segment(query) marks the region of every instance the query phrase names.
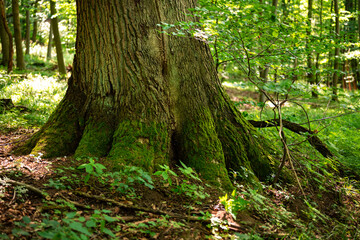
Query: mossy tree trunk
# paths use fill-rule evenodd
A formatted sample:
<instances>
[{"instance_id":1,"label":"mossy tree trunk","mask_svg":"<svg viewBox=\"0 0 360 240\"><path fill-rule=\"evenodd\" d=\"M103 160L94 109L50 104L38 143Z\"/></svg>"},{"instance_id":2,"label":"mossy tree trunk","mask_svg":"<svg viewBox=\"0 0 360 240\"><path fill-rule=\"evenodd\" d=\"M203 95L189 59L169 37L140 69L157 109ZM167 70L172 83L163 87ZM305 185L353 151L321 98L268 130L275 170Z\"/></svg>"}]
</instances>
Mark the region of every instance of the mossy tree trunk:
<instances>
[{"instance_id":1,"label":"mossy tree trunk","mask_svg":"<svg viewBox=\"0 0 360 240\"><path fill-rule=\"evenodd\" d=\"M173 23L179 21L193 20L187 14L189 8L194 7L194 0L173 1L161 0L140 1L136 0L119 1L115 0L98 1L92 0L77 0L77 12L78 22L76 48L72 76L69 80L67 93L48 121L21 150L34 154L41 152L49 157L73 154L77 157L88 156L106 157L116 167L126 164L138 165L152 171L160 164L175 163L180 160L194 168L205 178L215 184L228 189L231 185L228 175L228 169L239 170L243 167L249 170L253 170L258 178L264 179L272 173L272 163L262 144L262 138L234 107L223 89L217 76L208 45L203 41L194 38L177 37L160 34L158 24L162 22Z\"/></svg>"}]
</instances>

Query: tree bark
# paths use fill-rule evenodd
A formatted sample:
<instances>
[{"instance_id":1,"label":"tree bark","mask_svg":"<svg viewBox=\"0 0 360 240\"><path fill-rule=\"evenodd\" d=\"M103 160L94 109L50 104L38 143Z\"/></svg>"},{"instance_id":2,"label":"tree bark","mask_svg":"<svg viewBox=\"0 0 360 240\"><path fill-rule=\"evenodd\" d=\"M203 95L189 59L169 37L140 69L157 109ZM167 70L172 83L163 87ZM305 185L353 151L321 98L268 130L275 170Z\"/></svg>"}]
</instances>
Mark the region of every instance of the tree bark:
<instances>
[{"instance_id":1,"label":"tree bark","mask_svg":"<svg viewBox=\"0 0 360 240\"><path fill-rule=\"evenodd\" d=\"M17 68L21 70L25 69L25 64L23 52L22 43L21 31L19 13L19 4L18 0L12 0L13 22L14 20L14 31L16 50L16 60Z\"/></svg>"},{"instance_id":2,"label":"tree bark","mask_svg":"<svg viewBox=\"0 0 360 240\"><path fill-rule=\"evenodd\" d=\"M51 21L50 20L49 33L49 37L47 49L47 61L51 60L52 56L52 47L53 33Z\"/></svg>"},{"instance_id":3,"label":"tree bark","mask_svg":"<svg viewBox=\"0 0 360 240\"><path fill-rule=\"evenodd\" d=\"M2 49L2 60L1 65L6 66L8 65L9 60L9 56L10 52L9 51L10 47L8 35L5 29L5 25L3 21L3 18L0 18L0 33Z\"/></svg>"},{"instance_id":4,"label":"tree bark","mask_svg":"<svg viewBox=\"0 0 360 240\"><path fill-rule=\"evenodd\" d=\"M6 33L4 37L4 38L1 39L2 43L3 61L4 65L7 65L8 70L6 71L11 72L13 68L13 48L12 35L7 23L5 9L5 5L4 0L0 0L0 11L1 25L1 29L4 29L5 33ZM8 55L7 62L5 62L6 58Z\"/></svg>"},{"instance_id":5,"label":"tree bark","mask_svg":"<svg viewBox=\"0 0 360 240\"><path fill-rule=\"evenodd\" d=\"M336 42L335 40L336 46L335 45L334 65L334 72L332 82L333 93L332 98L333 101L338 101L337 91L337 87L338 83L340 66L339 62L340 50L339 46L338 46L340 38L340 24L339 17L340 19L339 12L338 0L334 0L335 23L335 31L336 37L335 35Z\"/></svg>"},{"instance_id":6,"label":"tree bark","mask_svg":"<svg viewBox=\"0 0 360 240\"><path fill-rule=\"evenodd\" d=\"M37 16L38 1L35 1L34 6L33 23L33 29L31 39L33 43L35 43L37 38L38 21Z\"/></svg>"},{"instance_id":7,"label":"tree bark","mask_svg":"<svg viewBox=\"0 0 360 240\"><path fill-rule=\"evenodd\" d=\"M28 55L30 54L30 10L26 10L26 35L25 39L26 45L25 43L26 47L26 51L25 54Z\"/></svg>"},{"instance_id":8,"label":"tree bark","mask_svg":"<svg viewBox=\"0 0 360 240\"><path fill-rule=\"evenodd\" d=\"M225 189L231 189L231 183L227 174L229 170L241 171L245 168L255 173L257 177L263 180L270 176L275 163L266 151L266 142L250 123L244 119L234 106L221 86L208 45L203 41L189 37L179 37L160 34L158 24L162 22L174 23L180 21L196 21L186 14L189 8L195 7L192 0L171 1L163 0L136 1L132 0L123 1L110 0L77 0L77 29L76 52L74 60L72 76L69 80L67 93L46 124L19 151L26 153L43 153L48 157L67 155L75 153L75 157L88 156L107 157L113 164L114 168L120 168L122 163L140 166L151 171L155 170L159 164L175 164L180 160L189 166L194 167L205 179Z\"/></svg>"},{"instance_id":9,"label":"tree bark","mask_svg":"<svg viewBox=\"0 0 360 240\"><path fill-rule=\"evenodd\" d=\"M59 72L60 74L64 75L66 74L66 70L64 60L62 49L61 40L58 24L58 18L56 17L52 17L51 22L51 26L53 34L56 50L57 60ZM56 14L55 2L51 0L50 1L50 6L51 16L57 15Z\"/></svg>"},{"instance_id":10,"label":"tree bark","mask_svg":"<svg viewBox=\"0 0 360 240\"><path fill-rule=\"evenodd\" d=\"M315 82L313 66L313 51L311 47L310 47L312 39L312 30L313 4L313 0L308 0L308 7L307 26L307 40L306 44L307 54L307 76L308 82L312 85L312 97L317 98L318 96L316 89L315 91L316 85L314 87Z\"/></svg>"}]
</instances>

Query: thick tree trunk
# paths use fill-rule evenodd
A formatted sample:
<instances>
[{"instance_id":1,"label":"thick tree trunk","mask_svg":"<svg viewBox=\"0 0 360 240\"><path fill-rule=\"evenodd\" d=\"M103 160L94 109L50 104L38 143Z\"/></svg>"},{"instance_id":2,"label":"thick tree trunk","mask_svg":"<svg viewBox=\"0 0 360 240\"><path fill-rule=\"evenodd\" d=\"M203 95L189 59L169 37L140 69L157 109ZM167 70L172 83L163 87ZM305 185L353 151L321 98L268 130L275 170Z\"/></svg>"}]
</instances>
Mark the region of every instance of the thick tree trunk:
<instances>
[{"instance_id":1,"label":"thick tree trunk","mask_svg":"<svg viewBox=\"0 0 360 240\"><path fill-rule=\"evenodd\" d=\"M16 50L16 60L17 68L22 70L25 69L25 64L23 52L22 43L21 30L20 26L19 9L19 4L18 0L12 0L13 22L14 20L14 31Z\"/></svg>"},{"instance_id":2,"label":"thick tree trunk","mask_svg":"<svg viewBox=\"0 0 360 240\"><path fill-rule=\"evenodd\" d=\"M76 53L73 66L73 72L66 95L56 110L45 125L22 149L29 153L43 152L48 157L66 155L107 157L117 168L122 164L134 164L153 171L160 164L168 164L172 161L181 161L194 168L205 178L215 184L228 189L231 185L227 172L231 169L239 171L244 167L255 172L258 178L264 179L272 173L272 163L264 148L263 139L235 108L223 89L217 75L208 45L202 41L194 38L177 37L160 34L158 24L162 22L172 23L190 19L186 14L188 8L194 7L192 0L173 1L161 0L137 1L130 0L124 1L111 0L103 1L77 0L78 26L77 30Z\"/></svg>"},{"instance_id":3,"label":"thick tree trunk","mask_svg":"<svg viewBox=\"0 0 360 240\"><path fill-rule=\"evenodd\" d=\"M13 67L13 50L12 35L7 23L5 9L5 5L4 0L0 0L0 9L1 27L5 32L5 36L1 38L2 43L3 61L4 65L7 65L8 69L8 72L11 72ZM7 56L7 62L5 62L6 58Z\"/></svg>"},{"instance_id":4,"label":"thick tree trunk","mask_svg":"<svg viewBox=\"0 0 360 240\"><path fill-rule=\"evenodd\" d=\"M53 34L56 50L57 60L59 71L59 73L64 75L66 74L66 70L64 60L62 49L61 39L58 25L58 21L57 17L52 17L51 22L51 27ZM55 1L50 0L50 8L51 14L52 16L56 15Z\"/></svg>"}]
</instances>

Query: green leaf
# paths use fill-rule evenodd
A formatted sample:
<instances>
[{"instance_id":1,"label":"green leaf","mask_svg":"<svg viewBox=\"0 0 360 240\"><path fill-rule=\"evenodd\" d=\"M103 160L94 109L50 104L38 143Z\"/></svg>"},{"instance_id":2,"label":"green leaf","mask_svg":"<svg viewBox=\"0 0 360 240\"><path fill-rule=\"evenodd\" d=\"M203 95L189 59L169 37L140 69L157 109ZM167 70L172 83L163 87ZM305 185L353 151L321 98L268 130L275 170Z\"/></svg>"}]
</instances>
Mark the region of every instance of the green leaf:
<instances>
[{"instance_id":1,"label":"green leaf","mask_svg":"<svg viewBox=\"0 0 360 240\"><path fill-rule=\"evenodd\" d=\"M109 222L113 222L118 221L116 219L109 216L105 214L103 215L105 220Z\"/></svg>"},{"instance_id":2,"label":"green leaf","mask_svg":"<svg viewBox=\"0 0 360 240\"><path fill-rule=\"evenodd\" d=\"M55 235L55 233L50 231L47 231L43 232L38 232L38 235L46 239L53 239Z\"/></svg>"},{"instance_id":3,"label":"green leaf","mask_svg":"<svg viewBox=\"0 0 360 240\"><path fill-rule=\"evenodd\" d=\"M92 220L89 220L85 223L86 227L91 228L92 227L96 227L96 222L95 221L91 219Z\"/></svg>"},{"instance_id":4,"label":"green leaf","mask_svg":"<svg viewBox=\"0 0 360 240\"><path fill-rule=\"evenodd\" d=\"M116 236L112 231L107 228L103 228L102 231L112 237L116 237Z\"/></svg>"},{"instance_id":5,"label":"green leaf","mask_svg":"<svg viewBox=\"0 0 360 240\"><path fill-rule=\"evenodd\" d=\"M75 217L77 213L75 212L69 212L71 213L67 213L65 214L67 218L71 219Z\"/></svg>"},{"instance_id":6,"label":"green leaf","mask_svg":"<svg viewBox=\"0 0 360 240\"><path fill-rule=\"evenodd\" d=\"M77 222L73 222L69 224L69 227L74 230L78 231L86 235L90 236L91 234L88 230L88 229L84 227L81 223Z\"/></svg>"},{"instance_id":7,"label":"green leaf","mask_svg":"<svg viewBox=\"0 0 360 240\"><path fill-rule=\"evenodd\" d=\"M24 223L28 224L32 221L31 220L28 216L24 216L22 219Z\"/></svg>"},{"instance_id":8,"label":"green leaf","mask_svg":"<svg viewBox=\"0 0 360 240\"><path fill-rule=\"evenodd\" d=\"M93 171L93 166L89 164L88 163L85 167L87 173L93 173L94 169Z\"/></svg>"},{"instance_id":9,"label":"green leaf","mask_svg":"<svg viewBox=\"0 0 360 240\"><path fill-rule=\"evenodd\" d=\"M276 30L275 29L272 33L272 35L274 38L278 38L279 34L280 33Z\"/></svg>"}]
</instances>

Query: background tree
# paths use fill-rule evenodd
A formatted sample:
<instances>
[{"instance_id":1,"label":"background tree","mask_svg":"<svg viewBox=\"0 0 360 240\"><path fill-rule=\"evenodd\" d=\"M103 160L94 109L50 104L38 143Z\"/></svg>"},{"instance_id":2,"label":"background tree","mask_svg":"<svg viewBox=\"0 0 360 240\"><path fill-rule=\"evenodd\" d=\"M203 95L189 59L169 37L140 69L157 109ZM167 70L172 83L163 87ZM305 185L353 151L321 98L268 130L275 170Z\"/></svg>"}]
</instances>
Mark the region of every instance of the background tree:
<instances>
[{"instance_id":1,"label":"background tree","mask_svg":"<svg viewBox=\"0 0 360 240\"><path fill-rule=\"evenodd\" d=\"M58 23L58 19L56 15L56 5L54 1L50 0L51 23L51 28L53 33L54 41L56 49L57 60L59 71L59 73L65 75L66 73L65 65L64 60L62 48L61 38L60 35ZM50 37L51 39L51 35L50 33Z\"/></svg>"},{"instance_id":2,"label":"background tree","mask_svg":"<svg viewBox=\"0 0 360 240\"><path fill-rule=\"evenodd\" d=\"M40 1L36 0L34 1L33 14L33 27L31 39L34 44L36 42L38 26L38 19L37 15L38 7L38 2Z\"/></svg>"},{"instance_id":3,"label":"background tree","mask_svg":"<svg viewBox=\"0 0 360 240\"><path fill-rule=\"evenodd\" d=\"M49 36L47 48L47 53L46 58L48 61L51 60L52 56L52 50L53 34L52 22L50 19L49 24L49 33L48 37Z\"/></svg>"},{"instance_id":4,"label":"background tree","mask_svg":"<svg viewBox=\"0 0 360 240\"><path fill-rule=\"evenodd\" d=\"M3 58L2 62L8 67L8 72L11 72L13 67L13 50L12 35L7 23L5 7L5 2L4 0L0 0L0 8L1 26L0 26L2 32L4 30L5 34L3 35L1 31L1 38L2 48Z\"/></svg>"},{"instance_id":5,"label":"background tree","mask_svg":"<svg viewBox=\"0 0 360 240\"><path fill-rule=\"evenodd\" d=\"M225 93L218 79L208 45L204 41L191 37L181 37L159 34L160 29L157 25L162 22L196 21L186 14L189 8L195 8L192 0L170 1L153 0L149 1L101 1L77 0L77 17L78 25L73 73L65 97L43 128L32 137L21 149L27 152L37 153L42 152L48 157L66 155L74 153L76 157L89 155L108 158L116 168L121 164L134 164L153 171L158 165L180 160L189 166L194 167L206 180L228 189L231 185L226 171L231 169L238 170L242 168L253 170L258 178L263 179L268 178L272 171L272 162L264 149L266 145L264 140L236 109Z\"/></svg>"},{"instance_id":6,"label":"background tree","mask_svg":"<svg viewBox=\"0 0 360 240\"><path fill-rule=\"evenodd\" d=\"M340 41L340 21L339 8L339 4L338 0L334 0L334 4L335 22L335 43L334 66L334 70L332 82L333 92L332 100L337 102L338 98L337 93L338 82L340 71L339 63L340 51L340 45L339 47Z\"/></svg>"},{"instance_id":7,"label":"background tree","mask_svg":"<svg viewBox=\"0 0 360 240\"><path fill-rule=\"evenodd\" d=\"M28 8L26 11L26 20L25 22L26 26L25 37L25 41L26 49L25 54L28 55L30 54L30 11Z\"/></svg>"},{"instance_id":8,"label":"background tree","mask_svg":"<svg viewBox=\"0 0 360 240\"><path fill-rule=\"evenodd\" d=\"M19 8L19 4L18 0L12 0L12 6L14 26L14 31L16 50L16 62L17 68L21 70L25 69L25 64L22 45L21 29L20 25Z\"/></svg>"},{"instance_id":9,"label":"background tree","mask_svg":"<svg viewBox=\"0 0 360 240\"><path fill-rule=\"evenodd\" d=\"M0 19L0 33L2 48L2 60L1 65L7 66L8 65L10 52L9 38L4 25L8 23L6 22L5 23L2 17ZM5 8L1 8L0 10L3 11L4 9ZM1 4L3 4L2 2ZM6 20L6 18L4 19Z\"/></svg>"}]
</instances>

